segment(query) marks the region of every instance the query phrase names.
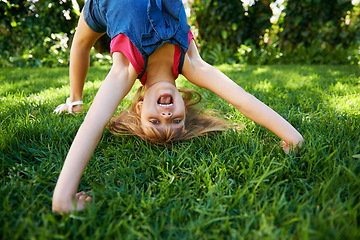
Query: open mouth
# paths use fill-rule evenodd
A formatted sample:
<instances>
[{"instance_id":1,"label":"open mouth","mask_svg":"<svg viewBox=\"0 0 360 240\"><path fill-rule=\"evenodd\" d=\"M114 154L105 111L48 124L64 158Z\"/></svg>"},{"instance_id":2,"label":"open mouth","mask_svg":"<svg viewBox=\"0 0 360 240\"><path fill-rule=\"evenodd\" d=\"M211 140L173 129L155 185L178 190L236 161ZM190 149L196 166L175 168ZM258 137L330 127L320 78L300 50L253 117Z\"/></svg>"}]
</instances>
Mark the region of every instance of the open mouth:
<instances>
[{"instance_id":1,"label":"open mouth","mask_svg":"<svg viewBox=\"0 0 360 240\"><path fill-rule=\"evenodd\" d=\"M169 94L163 94L165 95L161 95L158 99L157 104L162 107L169 107L173 105L173 97Z\"/></svg>"}]
</instances>

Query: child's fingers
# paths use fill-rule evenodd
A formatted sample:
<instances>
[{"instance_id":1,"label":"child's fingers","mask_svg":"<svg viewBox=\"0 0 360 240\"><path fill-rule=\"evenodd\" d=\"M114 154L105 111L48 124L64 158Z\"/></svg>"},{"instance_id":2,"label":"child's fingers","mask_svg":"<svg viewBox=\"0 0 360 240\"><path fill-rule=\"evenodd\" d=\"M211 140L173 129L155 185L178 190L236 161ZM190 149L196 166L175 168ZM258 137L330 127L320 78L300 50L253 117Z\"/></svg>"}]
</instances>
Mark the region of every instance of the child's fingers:
<instances>
[{"instance_id":1,"label":"child's fingers","mask_svg":"<svg viewBox=\"0 0 360 240\"><path fill-rule=\"evenodd\" d=\"M87 196L85 200L87 202L88 202L92 203L93 199L91 196Z\"/></svg>"},{"instance_id":2,"label":"child's fingers","mask_svg":"<svg viewBox=\"0 0 360 240\"><path fill-rule=\"evenodd\" d=\"M93 199L89 194L91 194L91 191L86 192L82 191L75 194L76 207L76 210L79 211L83 210L86 206L86 204L87 202L92 203Z\"/></svg>"},{"instance_id":3,"label":"child's fingers","mask_svg":"<svg viewBox=\"0 0 360 240\"><path fill-rule=\"evenodd\" d=\"M83 191L76 193L75 198L81 201L93 202L92 201L92 197L90 196L91 192L91 191L86 192L86 193Z\"/></svg>"},{"instance_id":4,"label":"child's fingers","mask_svg":"<svg viewBox=\"0 0 360 240\"><path fill-rule=\"evenodd\" d=\"M80 195L78 199L80 201L88 202L92 202L92 197L87 195Z\"/></svg>"},{"instance_id":5,"label":"child's fingers","mask_svg":"<svg viewBox=\"0 0 360 240\"><path fill-rule=\"evenodd\" d=\"M83 191L76 193L75 197L78 198L82 195L83 195L86 193Z\"/></svg>"}]
</instances>

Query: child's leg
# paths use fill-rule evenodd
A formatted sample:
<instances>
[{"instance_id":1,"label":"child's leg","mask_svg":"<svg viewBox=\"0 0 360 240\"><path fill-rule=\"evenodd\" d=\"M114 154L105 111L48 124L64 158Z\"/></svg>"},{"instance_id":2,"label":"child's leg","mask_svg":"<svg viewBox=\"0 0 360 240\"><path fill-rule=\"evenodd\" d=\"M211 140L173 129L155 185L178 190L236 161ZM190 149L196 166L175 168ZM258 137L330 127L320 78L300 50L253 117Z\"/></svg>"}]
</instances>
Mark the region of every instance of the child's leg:
<instances>
[{"instance_id":1,"label":"child's leg","mask_svg":"<svg viewBox=\"0 0 360 240\"><path fill-rule=\"evenodd\" d=\"M73 102L82 100L83 90L84 85L86 76L89 68L90 60L90 51L92 47L95 43L104 33L99 33L95 32L89 28L84 19L83 13L81 13L77 29L75 33L71 48L70 59L70 101ZM82 108L81 104L73 107L73 112L81 112Z\"/></svg>"}]
</instances>

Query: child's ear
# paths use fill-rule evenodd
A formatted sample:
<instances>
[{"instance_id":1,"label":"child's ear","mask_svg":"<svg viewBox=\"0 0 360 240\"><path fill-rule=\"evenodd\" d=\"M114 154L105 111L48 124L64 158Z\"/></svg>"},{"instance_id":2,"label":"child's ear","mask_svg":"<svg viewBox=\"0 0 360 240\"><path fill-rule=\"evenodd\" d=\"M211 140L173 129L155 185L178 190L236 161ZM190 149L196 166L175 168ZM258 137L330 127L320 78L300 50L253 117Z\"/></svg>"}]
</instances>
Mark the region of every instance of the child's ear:
<instances>
[{"instance_id":1,"label":"child's ear","mask_svg":"<svg viewBox=\"0 0 360 240\"><path fill-rule=\"evenodd\" d=\"M136 104L135 109L135 113L139 115L141 115L142 105L143 105L143 101L140 101Z\"/></svg>"}]
</instances>

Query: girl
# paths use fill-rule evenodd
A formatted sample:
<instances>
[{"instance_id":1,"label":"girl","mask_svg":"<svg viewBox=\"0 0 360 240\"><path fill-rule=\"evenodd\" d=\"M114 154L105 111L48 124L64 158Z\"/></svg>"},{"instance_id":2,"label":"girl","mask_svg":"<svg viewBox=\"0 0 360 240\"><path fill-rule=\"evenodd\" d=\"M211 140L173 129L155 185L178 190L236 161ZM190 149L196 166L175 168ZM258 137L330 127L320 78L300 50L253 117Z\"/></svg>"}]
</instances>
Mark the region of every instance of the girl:
<instances>
[{"instance_id":1,"label":"girl","mask_svg":"<svg viewBox=\"0 0 360 240\"><path fill-rule=\"evenodd\" d=\"M183 97L176 87L175 80L180 73L192 83L212 91L236 107L243 115L270 130L283 140L282 147L286 153L292 148L301 147L303 139L300 133L277 113L248 93L222 73L202 60L195 45L181 0L88 0L82 12L72 45L70 61L70 97L65 104L60 105L55 111L80 112L82 108L82 92L86 75L89 67L89 52L95 41L106 32L111 38L112 67L99 90L72 144L57 182L53 196L53 211L64 212L83 209L86 203L93 199L83 192L77 193L80 178L98 143L104 128L109 122L121 101L130 90L137 78L143 83L143 90L139 90L131 108L114 119L109 128L114 132L130 131L153 142L165 143L171 140L180 140L187 139L196 134L200 135L205 132L223 130L225 126L222 121L205 115L200 115L191 108L191 98Z\"/></svg>"}]
</instances>

